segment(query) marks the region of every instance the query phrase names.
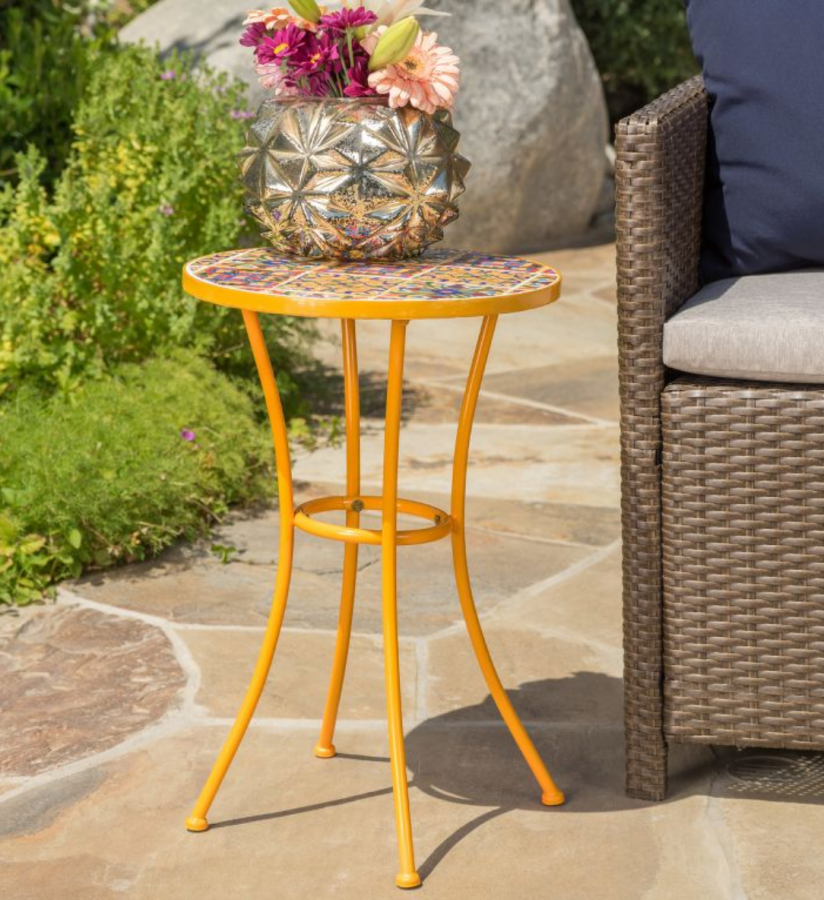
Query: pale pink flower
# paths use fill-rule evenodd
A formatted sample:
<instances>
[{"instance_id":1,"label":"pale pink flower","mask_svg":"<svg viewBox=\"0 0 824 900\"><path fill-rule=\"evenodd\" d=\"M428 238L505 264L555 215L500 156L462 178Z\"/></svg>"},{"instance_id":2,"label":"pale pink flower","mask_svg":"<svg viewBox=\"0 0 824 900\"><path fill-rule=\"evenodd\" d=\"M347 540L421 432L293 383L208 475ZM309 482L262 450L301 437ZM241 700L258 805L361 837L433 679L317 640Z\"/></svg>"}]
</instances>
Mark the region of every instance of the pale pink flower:
<instances>
[{"instance_id":1,"label":"pale pink flower","mask_svg":"<svg viewBox=\"0 0 824 900\"><path fill-rule=\"evenodd\" d=\"M371 73L368 80L370 86L380 95L387 95L390 107L395 108L410 105L431 115L439 108L452 109L460 81L459 59L449 47L437 45L437 33L419 33L413 48L404 60ZM371 55L379 37L386 29L382 26L365 37L360 43Z\"/></svg>"},{"instance_id":2,"label":"pale pink flower","mask_svg":"<svg viewBox=\"0 0 824 900\"><path fill-rule=\"evenodd\" d=\"M264 88L273 90L274 96L279 97L283 97L294 96L301 93L297 87L286 84L286 76L282 70L281 65L277 63L270 63L268 64L256 64L255 69L260 83Z\"/></svg>"},{"instance_id":3,"label":"pale pink flower","mask_svg":"<svg viewBox=\"0 0 824 900\"><path fill-rule=\"evenodd\" d=\"M301 18L286 8L277 7L267 10L249 10L243 24L263 23L268 31L280 30L293 23L304 30L313 32L317 31L317 25Z\"/></svg>"}]
</instances>

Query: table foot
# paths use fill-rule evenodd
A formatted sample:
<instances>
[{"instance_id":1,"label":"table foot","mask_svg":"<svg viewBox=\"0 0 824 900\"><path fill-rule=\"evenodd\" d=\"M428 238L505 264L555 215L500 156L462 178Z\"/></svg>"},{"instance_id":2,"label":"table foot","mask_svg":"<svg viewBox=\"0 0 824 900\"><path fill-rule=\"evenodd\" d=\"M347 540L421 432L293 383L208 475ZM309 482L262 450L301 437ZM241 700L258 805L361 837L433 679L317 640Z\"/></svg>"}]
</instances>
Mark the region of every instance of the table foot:
<instances>
[{"instance_id":1,"label":"table foot","mask_svg":"<svg viewBox=\"0 0 824 900\"><path fill-rule=\"evenodd\" d=\"M209 824L206 818L200 817L190 817L186 819L185 824L187 831L194 833L208 831Z\"/></svg>"},{"instance_id":2,"label":"table foot","mask_svg":"<svg viewBox=\"0 0 824 900\"><path fill-rule=\"evenodd\" d=\"M396 880L397 887L407 890L408 889L413 889L421 886L422 882L419 875L416 871L409 873L401 873L397 875Z\"/></svg>"},{"instance_id":3,"label":"table foot","mask_svg":"<svg viewBox=\"0 0 824 900\"><path fill-rule=\"evenodd\" d=\"M314 754L317 758L326 759L336 757L336 749L333 743L323 747L321 744L317 744L314 749Z\"/></svg>"},{"instance_id":4,"label":"table foot","mask_svg":"<svg viewBox=\"0 0 824 900\"><path fill-rule=\"evenodd\" d=\"M560 806L564 804L566 800L564 793L559 790L554 791L546 791L542 794L541 801L544 806L552 807L555 806Z\"/></svg>"}]
</instances>

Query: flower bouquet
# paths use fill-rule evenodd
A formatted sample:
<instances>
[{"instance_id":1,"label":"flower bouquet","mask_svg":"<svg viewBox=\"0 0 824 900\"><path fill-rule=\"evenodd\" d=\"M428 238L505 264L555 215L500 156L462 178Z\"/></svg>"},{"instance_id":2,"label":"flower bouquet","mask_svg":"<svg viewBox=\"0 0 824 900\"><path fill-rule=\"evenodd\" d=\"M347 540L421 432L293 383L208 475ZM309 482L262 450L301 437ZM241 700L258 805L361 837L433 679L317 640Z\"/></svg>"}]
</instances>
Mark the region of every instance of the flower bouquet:
<instances>
[{"instance_id":1,"label":"flower bouquet","mask_svg":"<svg viewBox=\"0 0 824 900\"><path fill-rule=\"evenodd\" d=\"M470 164L456 152L460 134L452 127L451 113L460 82L459 61L450 48L438 44L436 33L421 30L415 15L445 15L422 7L422 0L345 0L335 8L320 7L314 0L289 0L291 8L250 11L240 43L252 50L257 75L273 96L263 103L249 132L240 163L249 210L262 225L264 237L278 250L313 258L394 259L417 255L443 237L443 228L458 216L456 201Z\"/></svg>"}]
</instances>

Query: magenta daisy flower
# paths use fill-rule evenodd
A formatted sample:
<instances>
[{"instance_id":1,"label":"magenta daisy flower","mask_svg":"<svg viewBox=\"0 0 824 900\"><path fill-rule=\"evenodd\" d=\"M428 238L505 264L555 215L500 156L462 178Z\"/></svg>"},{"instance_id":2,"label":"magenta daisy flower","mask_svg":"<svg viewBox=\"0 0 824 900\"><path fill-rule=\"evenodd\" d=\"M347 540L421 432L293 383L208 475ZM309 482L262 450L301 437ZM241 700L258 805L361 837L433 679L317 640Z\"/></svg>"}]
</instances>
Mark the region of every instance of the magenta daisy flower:
<instances>
[{"instance_id":1,"label":"magenta daisy flower","mask_svg":"<svg viewBox=\"0 0 824 900\"><path fill-rule=\"evenodd\" d=\"M377 21L377 17L375 13L361 6L350 8L344 7L334 12L323 15L319 21L322 26L331 30L342 32L370 25Z\"/></svg>"},{"instance_id":2,"label":"magenta daisy flower","mask_svg":"<svg viewBox=\"0 0 824 900\"><path fill-rule=\"evenodd\" d=\"M264 65L289 59L303 52L303 47L310 33L303 30L291 23L284 29L278 30L270 37L265 37L255 50L258 62Z\"/></svg>"},{"instance_id":3,"label":"magenta daisy flower","mask_svg":"<svg viewBox=\"0 0 824 900\"><path fill-rule=\"evenodd\" d=\"M344 95L348 97L354 97L375 96L376 92L368 83L369 74L368 67L368 57L361 51L363 55L356 57L354 66L347 69L347 73L349 81L348 85L344 88Z\"/></svg>"},{"instance_id":4,"label":"magenta daisy flower","mask_svg":"<svg viewBox=\"0 0 824 900\"><path fill-rule=\"evenodd\" d=\"M313 76L321 72L335 72L341 69L339 48L327 32L321 32L318 36L312 35L305 41L301 45L290 61L294 69L294 77L307 76Z\"/></svg>"},{"instance_id":5,"label":"magenta daisy flower","mask_svg":"<svg viewBox=\"0 0 824 900\"><path fill-rule=\"evenodd\" d=\"M258 47L267 35L267 30L264 22L253 22L247 26L239 41L240 45L248 47Z\"/></svg>"}]
</instances>

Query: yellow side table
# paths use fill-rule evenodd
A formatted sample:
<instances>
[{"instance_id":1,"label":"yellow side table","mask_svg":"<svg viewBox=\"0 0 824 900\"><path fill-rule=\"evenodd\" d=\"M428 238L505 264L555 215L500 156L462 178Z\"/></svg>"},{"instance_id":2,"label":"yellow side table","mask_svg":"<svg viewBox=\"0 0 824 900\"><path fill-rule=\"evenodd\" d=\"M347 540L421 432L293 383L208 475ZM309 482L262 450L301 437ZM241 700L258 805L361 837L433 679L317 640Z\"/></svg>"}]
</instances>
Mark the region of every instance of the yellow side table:
<instances>
[{"instance_id":1,"label":"yellow side table","mask_svg":"<svg viewBox=\"0 0 824 900\"><path fill-rule=\"evenodd\" d=\"M470 436L480 388L498 316L539 307L558 299L561 279L555 270L527 260L462 251L434 250L417 259L394 263L368 262L322 263L282 257L265 248L221 253L195 260L184 266L183 283L186 292L203 301L241 309L265 397L275 445L280 517L280 549L273 603L258 661L238 716L185 826L196 833L208 829L207 813L252 718L272 663L287 603L291 573L295 528L345 544L340 614L330 684L315 756L326 759L336 754L333 737L347 660L355 592L359 543L374 544L382 547L382 611L390 755L400 862L397 886L415 888L422 882L415 866L408 793L401 703L396 595L397 547L451 537L458 594L472 645L491 695L541 789L541 801L549 807L565 802L517 715L499 679L487 647L472 594L465 543L465 495ZM294 505L287 429L273 371L259 320L259 313L342 319L347 458L346 494ZM450 512L427 504L397 497L402 388L406 331L410 319L482 316L481 327L460 412L453 468ZM363 496L360 483L360 420L356 326L356 319L391 319L382 496ZM420 529L398 530L397 513L405 513L432 523ZM382 529L360 528L362 510L381 510ZM345 525L330 524L315 516L333 510L345 510Z\"/></svg>"}]
</instances>

